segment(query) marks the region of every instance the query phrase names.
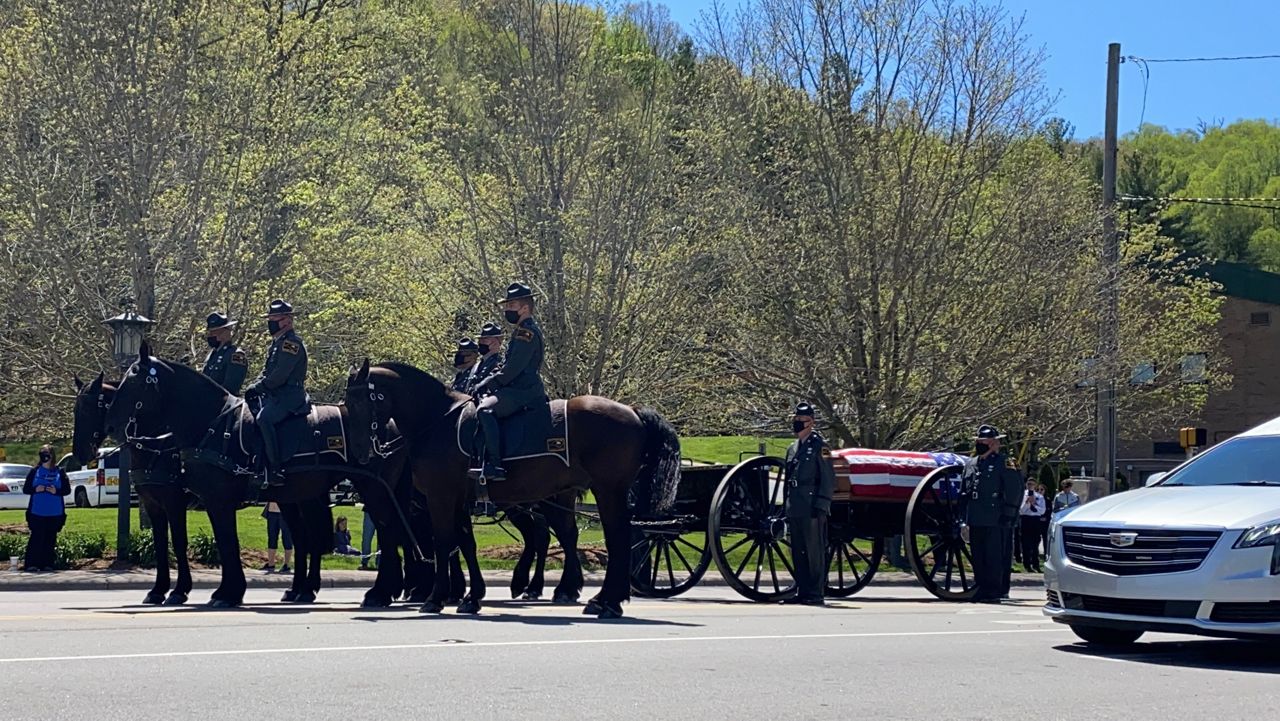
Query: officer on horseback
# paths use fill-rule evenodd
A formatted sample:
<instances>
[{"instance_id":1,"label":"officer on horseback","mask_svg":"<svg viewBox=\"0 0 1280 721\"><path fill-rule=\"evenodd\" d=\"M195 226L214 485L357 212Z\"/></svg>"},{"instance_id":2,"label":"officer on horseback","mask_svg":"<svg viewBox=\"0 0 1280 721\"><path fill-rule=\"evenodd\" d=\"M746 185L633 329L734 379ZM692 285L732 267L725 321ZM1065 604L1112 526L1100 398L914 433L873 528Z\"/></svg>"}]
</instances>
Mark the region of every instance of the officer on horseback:
<instances>
[{"instance_id":1,"label":"officer on horseback","mask_svg":"<svg viewBox=\"0 0 1280 721\"><path fill-rule=\"evenodd\" d=\"M261 406L255 418L261 432L267 468L266 480L262 488L284 485L283 465L277 440L276 426L291 415L309 412L310 402L304 387L307 368L307 354L305 346L293 329L294 308L285 301L277 299L271 302L266 316L268 329L273 339L268 351L263 371L246 390L245 399L261 397Z\"/></svg>"},{"instance_id":2,"label":"officer on horseback","mask_svg":"<svg viewBox=\"0 0 1280 721\"><path fill-rule=\"evenodd\" d=\"M791 537L798 594L782 602L822 606L826 579L826 549L827 517L830 512L835 483L830 451L824 439L814 428L815 412L811 403L801 402L795 407L792 429L797 437L786 452L785 480L788 486L786 505L787 526Z\"/></svg>"},{"instance_id":3,"label":"officer on horseback","mask_svg":"<svg viewBox=\"0 0 1280 721\"><path fill-rule=\"evenodd\" d=\"M239 395L247 374L247 355L232 342L232 334L237 322L218 312L214 312L206 318L206 340L211 349L204 363L202 373L234 395Z\"/></svg>"},{"instance_id":4,"label":"officer on horseback","mask_svg":"<svg viewBox=\"0 0 1280 721\"><path fill-rule=\"evenodd\" d=\"M479 357L479 346L472 338L463 338L458 341L456 350L453 359L453 366L456 372L450 387L454 391L470 394L474 384L474 371L477 366L477 361Z\"/></svg>"},{"instance_id":5,"label":"officer on horseback","mask_svg":"<svg viewBox=\"0 0 1280 721\"><path fill-rule=\"evenodd\" d=\"M505 471L501 466L501 453L499 419L510 416L537 403L547 402L547 395L539 373L544 357L544 345L542 332L532 315L535 308L534 294L527 284L516 282L508 286L505 298L498 303L504 310L504 318L513 328L505 349L505 357L498 370L477 385L473 394L480 399L477 416L484 440L484 455L482 469L474 469L470 472L491 481L505 480Z\"/></svg>"},{"instance_id":6,"label":"officer on horseback","mask_svg":"<svg viewBox=\"0 0 1280 721\"><path fill-rule=\"evenodd\" d=\"M478 385L496 372L502 363L503 355L501 351L504 333L501 327L495 323L486 322L483 327L478 341L481 360L473 372L472 379L472 388Z\"/></svg>"}]
</instances>

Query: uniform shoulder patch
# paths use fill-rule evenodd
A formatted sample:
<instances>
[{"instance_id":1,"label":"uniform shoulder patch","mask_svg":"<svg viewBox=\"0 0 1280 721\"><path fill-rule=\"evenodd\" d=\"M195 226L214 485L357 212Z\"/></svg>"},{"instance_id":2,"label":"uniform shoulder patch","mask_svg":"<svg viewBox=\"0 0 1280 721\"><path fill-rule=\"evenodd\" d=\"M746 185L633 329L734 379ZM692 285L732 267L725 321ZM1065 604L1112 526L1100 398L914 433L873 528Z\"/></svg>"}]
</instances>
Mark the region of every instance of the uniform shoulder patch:
<instances>
[{"instance_id":1,"label":"uniform shoulder patch","mask_svg":"<svg viewBox=\"0 0 1280 721\"><path fill-rule=\"evenodd\" d=\"M824 445L821 449L820 453L821 457L830 459L832 457L832 453L829 447Z\"/></svg>"},{"instance_id":2,"label":"uniform shoulder patch","mask_svg":"<svg viewBox=\"0 0 1280 721\"><path fill-rule=\"evenodd\" d=\"M516 328L513 332L513 339L518 341L529 342L534 339L534 334L532 330L520 327L522 328Z\"/></svg>"},{"instance_id":3,"label":"uniform shoulder patch","mask_svg":"<svg viewBox=\"0 0 1280 721\"><path fill-rule=\"evenodd\" d=\"M300 345L296 342L287 340L282 342L281 349L283 352L296 355L300 350Z\"/></svg>"},{"instance_id":4,"label":"uniform shoulder patch","mask_svg":"<svg viewBox=\"0 0 1280 721\"><path fill-rule=\"evenodd\" d=\"M242 351L236 351L231 356L231 363L243 366L247 366L248 362L247 355Z\"/></svg>"}]
</instances>

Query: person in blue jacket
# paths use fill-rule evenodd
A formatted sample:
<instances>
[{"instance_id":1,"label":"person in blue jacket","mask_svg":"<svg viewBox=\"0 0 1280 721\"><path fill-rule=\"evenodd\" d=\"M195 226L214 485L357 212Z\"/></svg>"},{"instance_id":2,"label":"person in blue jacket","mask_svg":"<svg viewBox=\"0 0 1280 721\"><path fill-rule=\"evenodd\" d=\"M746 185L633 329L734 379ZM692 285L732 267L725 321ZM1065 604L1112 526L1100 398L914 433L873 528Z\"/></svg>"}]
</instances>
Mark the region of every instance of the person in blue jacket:
<instances>
[{"instance_id":1,"label":"person in blue jacket","mask_svg":"<svg viewBox=\"0 0 1280 721\"><path fill-rule=\"evenodd\" d=\"M46 444L39 451L39 464L31 469L24 482L23 493L30 496L26 517L30 533L25 556L24 570L30 572L45 572L54 570L56 537L65 525L66 515L64 497L70 493L70 482L64 470L54 465L52 447Z\"/></svg>"}]
</instances>

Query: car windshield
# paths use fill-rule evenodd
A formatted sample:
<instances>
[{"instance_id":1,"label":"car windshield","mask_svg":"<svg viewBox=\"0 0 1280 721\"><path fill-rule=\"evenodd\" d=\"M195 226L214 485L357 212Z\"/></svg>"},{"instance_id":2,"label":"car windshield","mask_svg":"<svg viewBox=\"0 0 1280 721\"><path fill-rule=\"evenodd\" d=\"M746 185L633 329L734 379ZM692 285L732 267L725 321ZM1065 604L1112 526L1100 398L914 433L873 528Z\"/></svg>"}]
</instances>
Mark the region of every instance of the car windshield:
<instances>
[{"instance_id":1,"label":"car windshield","mask_svg":"<svg viewBox=\"0 0 1280 721\"><path fill-rule=\"evenodd\" d=\"M1206 486L1229 485L1254 486L1280 486L1280 436L1236 437L1212 449L1160 480L1156 485L1161 487L1180 486Z\"/></svg>"},{"instance_id":2,"label":"car windshield","mask_svg":"<svg viewBox=\"0 0 1280 721\"><path fill-rule=\"evenodd\" d=\"M26 475L30 471L30 467L16 464L0 464L0 479L7 479L20 478L25 479Z\"/></svg>"}]
</instances>

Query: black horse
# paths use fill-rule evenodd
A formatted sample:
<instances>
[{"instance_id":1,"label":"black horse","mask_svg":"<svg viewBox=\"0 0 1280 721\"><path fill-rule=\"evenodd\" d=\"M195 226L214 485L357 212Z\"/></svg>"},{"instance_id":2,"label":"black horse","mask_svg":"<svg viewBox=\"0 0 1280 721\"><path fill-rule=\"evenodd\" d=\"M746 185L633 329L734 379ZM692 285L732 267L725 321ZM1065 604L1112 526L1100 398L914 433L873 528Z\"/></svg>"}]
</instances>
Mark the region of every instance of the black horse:
<instances>
[{"instance_id":1,"label":"black horse","mask_svg":"<svg viewBox=\"0 0 1280 721\"><path fill-rule=\"evenodd\" d=\"M195 370L151 357L149 347L144 343L138 359L126 373L108 409L104 431L124 442L147 446L156 440L142 437L139 428L158 428L166 435L161 444L181 450L184 460L184 484L204 501L223 563L222 579L209 604L216 607L239 606L243 601L245 582L236 527L236 512L258 479L248 471L254 464L241 439L258 439L255 421L241 400ZM296 560L293 583L282 600L310 603L320 588L320 557L332 551L333 537L328 491L345 477L351 477L380 529L401 522L400 508L407 508L409 485L402 450L384 452L377 464L364 468L326 456L334 462L292 460L287 467L288 482L283 488L271 489L263 500L276 500L294 532ZM389 605L403 590L403 577L397 564L380 564L374 587L364 595L367 606ZM347 428L345 408L335 408ZM345 449L347 437L334 444Z\"/></svg>"},{"instance_id":2,"label":"black horse","mask_svg":"<svg viewBox=\"0 0 1280 721\"><path fill-rule=\"evenodd\" d=\"M595 495L609 559L602 589L584 608L584 613L610 619L622 616L621 604L630 597L630 546L632 510L651 516L668 513L674 501L679 477L679 441L674 429L654 410L633 408L605 398L581 395L568 401L566 415L571 443L568 467L556 458L533 458L510 463L507 480L487 486L492 501L502 506L543 501L570 491L591 490ZM364 375L365 393L348 392L350 418L357 427L375 427L392 418L412 437L413 482L425 494L436 535L437 567L442 568L447 549L460 548L467 559L471 578L471 592L460 611L477 611L486 589L475 559L475 539L463 532L467 503L474 486L467 474L469 460L457 446L457 427L462 409L472 401L468 396L451 391L429 374L399 363L394 369L371 369ZM372 458L376 439L359 432L352 434L351 453L357 458ZM440 573L431 596L421 609L425 612L440 612L449 587ZM363 369L350 380L349 387L359 388ZM365 399L357 408L356 395ZM372 377L374 388L366 387Z\"/></svg>"},{"instance_id":3,"label":"black horse","mask_svg":"<svg viewBox=\"0 0 1280 721\"><path fill-rule=\"evenodd\" d=\"M527 600L538 600L544 591L546 562L552 529L565 552L564 570L553 595L554 603L572 603L577 601L584 584L581 562L577 554L578 529L574 510L578 495L572 488L545 502L500 508L520 534L524 543L521 555L513 570L510 587L512 597ZM387 416L393 418L409 443L410 467L423 449L421 442L429 429L417 412L417 405L410 395L398 391L400 376L423 372L407 364L388 362L372 367L372 373L380 385L389 384L390 393L382 393L381 400L391 405ZM379 401L378 391L369 392L371 369L367 358L361 367L350 372L344 401L353 424L358 428L368 425L371 430L371 446L377 443L377 428L371 404ZM457 555L450 554L451 591L445 603L455 603L462 585L456 580L461 574ZM462 537L471 537L470 516L463 518ZM424 593L410 599L421 603L427 599Z\"/></svg>"},{"instance_id":4,"label":"black horse","mask_svg":"<svg viewBox=\"0 0 1280 721\"><path fill-rule=\"evenodd\" d=\"M180 483L181 462L176 451L154 451L140 450L132 456L131 479L142 505L151 521L156 565L156 581L142 602L149 605L181 605L187 601L192 587L192 580L187 552L187 493ZM73 455L82 466L95 459L105 436L104 429L107 409L115 395L116 387L104 381L104 375L100 374L86 385L75 377L76 395L72 444ZM169 542L170 535L177 568L177 579L170 593ZM141 433L154 432L154 429L140 428Z\"/></svg>"}]
</instances>

